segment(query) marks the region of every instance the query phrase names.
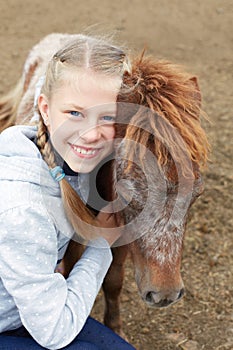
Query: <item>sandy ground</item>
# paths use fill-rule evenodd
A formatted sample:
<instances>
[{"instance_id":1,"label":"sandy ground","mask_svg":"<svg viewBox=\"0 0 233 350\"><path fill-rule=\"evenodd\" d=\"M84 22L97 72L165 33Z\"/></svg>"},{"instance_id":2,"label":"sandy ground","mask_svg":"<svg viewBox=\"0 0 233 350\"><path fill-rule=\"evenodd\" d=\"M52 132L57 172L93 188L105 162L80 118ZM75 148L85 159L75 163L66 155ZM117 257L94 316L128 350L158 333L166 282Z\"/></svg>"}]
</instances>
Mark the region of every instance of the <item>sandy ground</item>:
<instances>
[{"instance_id":1,"label":"sandy ground","mask_svg":"<svg viewBox=\"0 0 233 350\"><path fill-rule=\"evenodd\" d=\"M0 78L0 95L12 87L20 76L23 63L30 48L45 35L52 32L78 33L87 28L96 31L96 26L103 31L116 30L120 41L124 42L135 51L139 51L146 47L148 52L159 58L165 58L185 66L187 70L198 76L203 98L203 106L211 121L206 127L212 147L211 163L204 174L205 184L205 192L192 209L186 235L183 258L182 271L186 288L186 295L181 302L163 311L148 309L139 298L130 263L128 261L122 301L122 314L125 333L138 350L170 350L174 349L195 350L233 350L233 211L232 196L233 192L233 139L232 132L233 120L232 107L233 85L233 4L232 0L169 0L133 0L129 1L119 0L115 2L104 0L70 0L65 2L60 0L0 0L0 49L1 55ZM103 304L99 294L93 313L97 318L101 319Z\"/></svg>"}]
</instances>

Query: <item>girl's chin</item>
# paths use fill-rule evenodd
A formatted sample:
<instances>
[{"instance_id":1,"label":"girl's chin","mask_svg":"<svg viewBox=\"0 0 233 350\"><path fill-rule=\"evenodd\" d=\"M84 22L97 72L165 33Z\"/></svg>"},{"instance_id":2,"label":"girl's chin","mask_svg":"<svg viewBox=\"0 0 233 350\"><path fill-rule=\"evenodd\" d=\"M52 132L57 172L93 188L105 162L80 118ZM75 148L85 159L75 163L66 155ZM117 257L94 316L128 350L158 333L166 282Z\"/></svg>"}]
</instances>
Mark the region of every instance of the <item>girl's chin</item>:
<instances>
[{"instance_id":1,"label":"girl's chin","mask_svg":"<svg viewBox=\"0 0 233 350\"><path fill-rule=\"evenodd\" d=\"M110 152L105 152L105 154L101 153L98 153L98 155L94 157L89 158L85 157L81 158L76 155L72 154L72 156L65 159L66 162L72 171L79 173L88 173L94 170L98 165L101 162L106 158L112 153L112 149Z\"/></svg>"},{"instance_id":2,"label":"girl's chin","mask_svg":"<svg viewBox=\"0 0 233 350\"><path fill-rule=\"evenodd\" d=\"M66 161L68 165L73 172L80 173L89 173L99 164L99 160L98 162L91 162L91 164L87 164L85 163L87 162L83 161L79 164L71 162Z\"/></svg>"}]
</instances>

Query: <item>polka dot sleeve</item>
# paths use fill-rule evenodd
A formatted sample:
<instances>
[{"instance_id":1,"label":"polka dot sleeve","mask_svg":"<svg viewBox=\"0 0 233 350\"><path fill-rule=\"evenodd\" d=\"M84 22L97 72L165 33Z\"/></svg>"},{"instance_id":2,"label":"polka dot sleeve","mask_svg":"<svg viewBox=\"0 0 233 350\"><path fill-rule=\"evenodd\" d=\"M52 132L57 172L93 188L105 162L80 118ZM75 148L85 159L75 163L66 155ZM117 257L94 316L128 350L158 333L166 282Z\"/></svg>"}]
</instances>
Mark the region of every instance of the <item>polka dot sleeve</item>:
<instances>
[{"instance_id":1,"label":"polka dot sleeve","mask_svg":"<svg viewBox=\"0 0 233 350\"><path fill-rule=\"evenodd\" d=\"M82 328L90 312L99 289L112 260L110 247L101 248L88 247L80 260L74 267L68 279L64 279L62 275L54 272L57 260L57 233L54 224L43 207L35 204L34 206L20 206L1 214L0 219L1 224L0 245L0 285L0 292L4 287L4 293L0 294L0 304L5 307L4 320L0 312L0 329L10 314L19 319L36 341L41 345L49 349L57 349L65 346L73 340Z\"/></svg>"}]
</instances>

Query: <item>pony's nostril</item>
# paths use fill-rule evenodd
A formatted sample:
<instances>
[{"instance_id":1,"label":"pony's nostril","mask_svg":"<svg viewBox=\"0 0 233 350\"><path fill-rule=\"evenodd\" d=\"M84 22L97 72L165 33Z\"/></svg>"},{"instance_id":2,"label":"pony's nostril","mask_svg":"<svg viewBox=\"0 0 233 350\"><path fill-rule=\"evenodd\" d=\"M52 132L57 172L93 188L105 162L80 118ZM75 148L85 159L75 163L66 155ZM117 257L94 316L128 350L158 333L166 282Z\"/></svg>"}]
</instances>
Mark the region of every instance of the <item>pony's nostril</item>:
<instances>
[{"instance_id":1,"label":"pony's nostril","mask_svg":"<svg viewBox=\"0 0 233 350\"><path fill-rule=\"evenodd\" d=\"M184 288L182 288L179 293L177 300L182 298L185 292Z\"/></svg>"},{"instance_id":2,"label":"pony's nostril","mask_svg":"<svg viewBox=\"0 0 233 350\"><path fill-rule=\"evenodd\" d=\"M146 302L150 303L154 303L153 295L152 292L149 292L147 293L145 298Z\"/></svg>"}]
</instances>

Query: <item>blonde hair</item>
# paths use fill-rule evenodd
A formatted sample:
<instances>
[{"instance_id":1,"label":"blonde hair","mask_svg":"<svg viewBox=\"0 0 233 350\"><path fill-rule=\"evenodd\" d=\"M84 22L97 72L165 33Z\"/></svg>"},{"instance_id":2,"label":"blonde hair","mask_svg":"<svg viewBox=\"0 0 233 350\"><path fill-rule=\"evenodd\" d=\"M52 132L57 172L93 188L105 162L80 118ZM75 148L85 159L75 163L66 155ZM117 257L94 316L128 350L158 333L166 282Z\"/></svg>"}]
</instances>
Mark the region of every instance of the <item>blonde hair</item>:
<instances>
[{"instance_id":1,"label":"blonde hair","mask_svg":"<svg viewBox=\"0 0 233 350\"><path fill-rule=\"evenodd\" d=\"M108 77L118 77L122 79L125 72L130 72L130 65L127 57L123 50L103 39L80 35L56 53L50 61L48 65L44 83L40 92L44 94L50 99L55 90L59 87L61 82L64 78L64 74L67 70L80 68L89 69L95 72L104 74ZM60 182L61 191L63 203L67 216L76 232L86 239L90 239L96 237L93 226L94 222L94 215L84 204L78 195L64 177ZM41 154L51 170L56 164L52 146L47 136L47 129L43 122L41 115L40 117L38 127L37 143L40 149ZM88 226L91 230L88 233ZM85 224L90 224L90 226Z\"/></svg>"},{"instance_id":2,"label":"blonde hair","mask_svg":"<svg viewBox=\"0 0 233 350\"><path fill-rule=\"evenodd\" d=\"M48 64L45 82L43 85L41 92L45 94L49 98L55 89L59 86L60 82L63 78L65 71L80 68L83 69L89 69L95 72L100 73L112 78L118 77L122 79L125 72L131 72L131 67L128 58L122 49L112 44L106 39L82 35L78 35L76 39L70 42L55 54Z\"/></svg>"}]
</instances>

